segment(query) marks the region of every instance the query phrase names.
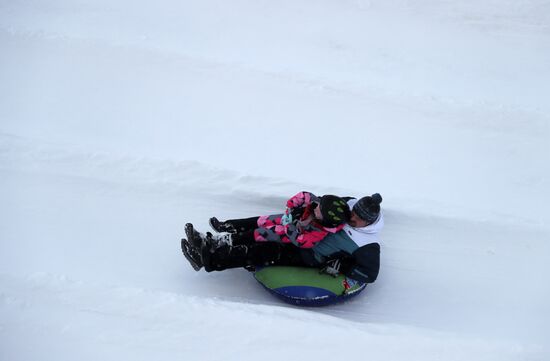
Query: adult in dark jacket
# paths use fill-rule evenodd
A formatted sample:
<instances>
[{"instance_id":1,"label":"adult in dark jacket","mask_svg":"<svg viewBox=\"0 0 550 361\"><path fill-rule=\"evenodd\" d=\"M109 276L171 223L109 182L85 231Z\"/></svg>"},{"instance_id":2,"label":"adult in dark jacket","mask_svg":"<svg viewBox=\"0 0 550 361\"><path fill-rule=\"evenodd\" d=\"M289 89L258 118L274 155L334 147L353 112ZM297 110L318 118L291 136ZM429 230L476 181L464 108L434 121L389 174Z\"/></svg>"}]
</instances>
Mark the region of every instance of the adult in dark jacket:
<instances>
[{"instance_id":1,"label":"adult in dark jacket","mask_svg":"<svg viewBox=\"0 0 550 361\"><path fill-rule=\"evenodd\" d=\"M299 248L293 245L274 242L254 242L248 237L240 237L239 234L245 234L257 227L257 217L229 220L222 222L212 217L210 223L214 230L222 232L219 236L208 233L204 237L189 224L185 227L188 240L182 239L182 249L186 257L197 271L203 267L207 272L244 267L252 271L256 266L277 265L312 267L322 268L329 273L342 273L351 278L366 283L374 282L378 276L380 261L380 233L384 224L384 218L380 208L382 197L377 193L358 200L350 197L344 198L352 210L351 218L340 232L329 234L311 248Z\"/></svg>"}]
</instances>

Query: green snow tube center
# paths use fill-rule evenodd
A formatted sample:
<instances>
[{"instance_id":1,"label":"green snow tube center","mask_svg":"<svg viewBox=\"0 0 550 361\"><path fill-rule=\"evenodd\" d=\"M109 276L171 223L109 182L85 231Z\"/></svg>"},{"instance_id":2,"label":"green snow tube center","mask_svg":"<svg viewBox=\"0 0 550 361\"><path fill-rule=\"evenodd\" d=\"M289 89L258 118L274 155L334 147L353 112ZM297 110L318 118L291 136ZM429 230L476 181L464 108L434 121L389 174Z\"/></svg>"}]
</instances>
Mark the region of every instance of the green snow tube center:
<instances>
[{"instance_id":1,"label":"green snow tube center","mask_svg":"<svg viewBox=\"0 0 550 361\"><path fill-rule=\"evenodd\" d=\"M366 288L366 283L357 282L342 275L335 277L324 273L320 273L319 269L313 268L282 266L269 266L257 270L254 274L255 279L270 292L285 302L301 306L326 306L346 300L358 294Z\"/></svg>"}]
</instances>

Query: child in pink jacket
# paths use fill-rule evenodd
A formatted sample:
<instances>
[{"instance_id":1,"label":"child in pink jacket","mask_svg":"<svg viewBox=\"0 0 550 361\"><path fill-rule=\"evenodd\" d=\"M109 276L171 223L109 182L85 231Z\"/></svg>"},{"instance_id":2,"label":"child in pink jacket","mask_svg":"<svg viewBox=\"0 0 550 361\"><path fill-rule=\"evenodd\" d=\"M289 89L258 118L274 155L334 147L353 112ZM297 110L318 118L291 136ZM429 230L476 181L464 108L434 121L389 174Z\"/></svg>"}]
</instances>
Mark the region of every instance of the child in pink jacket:
<instances>
[{"instance_id":1,"label":"child in pink jacket","mask_svg":"<svg viewBox=\"0 0 550 361\"><path fill-rule=\"evenodd\" d=\"M309 192L304 191L297 194L288 200L286 204L287 208L284 214L269 215L244 219L228 220L222 223L214 217L209 220L212 228L219 232L228 232L232 235L218 237L219 240L231 241L232 245L269 241L289 243L302 248L311 248L330 233L335 233L341 230L349 219L351 212L346 202L339 197L332 195L326 195L319 197Z\"/></svg>"}]
</instances>

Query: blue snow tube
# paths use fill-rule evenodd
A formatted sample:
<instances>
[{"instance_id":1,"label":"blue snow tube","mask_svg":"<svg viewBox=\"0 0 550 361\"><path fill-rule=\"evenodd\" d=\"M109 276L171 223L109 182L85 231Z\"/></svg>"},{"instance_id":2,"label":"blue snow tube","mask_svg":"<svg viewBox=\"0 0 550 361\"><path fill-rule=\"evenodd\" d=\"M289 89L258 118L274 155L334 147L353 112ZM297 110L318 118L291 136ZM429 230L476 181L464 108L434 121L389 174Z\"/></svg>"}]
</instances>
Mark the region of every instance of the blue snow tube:
<instances>
[{"instance_id":1,"label":"blue snow tube","mask_svg":"<svg viewBox=\"0 0 550 361\"><path fill-rule=\"evenodd\" d=\"M271 266L259 269L253 275L259 283L271 293L285 302L300 306L325 306L341 302L357 295L366 288L366 283L357 282L342 275L335 277L324 273L320 273L318 269L313 268L282 266Z\"/></svg>"}]
</instances>

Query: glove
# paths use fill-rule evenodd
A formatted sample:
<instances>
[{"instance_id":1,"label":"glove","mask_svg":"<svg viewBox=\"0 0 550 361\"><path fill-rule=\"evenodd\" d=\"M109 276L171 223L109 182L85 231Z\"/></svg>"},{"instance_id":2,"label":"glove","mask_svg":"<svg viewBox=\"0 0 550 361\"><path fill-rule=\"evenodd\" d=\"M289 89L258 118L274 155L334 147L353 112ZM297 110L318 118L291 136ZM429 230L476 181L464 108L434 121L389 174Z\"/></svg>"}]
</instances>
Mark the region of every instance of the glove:
<instances>
[{"instance_id":1,"label":"glove","mask_svg":"<svg viewBox=\"0 0 550 361\"><path fill-rule=\"evenodd\" d=\"M281 221L282 225L286 226L287 225L292 223L293 221L292 214L290 213L288 207L284 215L282 216Z\"/></svg>"},{"instance_id":2,"label":"glove","mask_svg":"<svg viewBox=\"0 0 550 361\"><path fill-rule=\"evenodd\" d=\"M326 263L325 267L321 269L320 273L325 273L332 276L333 277L337 277L340 273L340 269L341 263L339 259L335 259Z\"/></svg>"},{"instance_id":3,"label":"glove","mask_svg":"<svg viewBox=\"0 0 550 361\"><path fill-rule=\"evenodd\" d=\"M291 214L293 219L295 220L299 220L303 216L305 209L304 207L297 207L289 209L290 214Z\"/></svg>"}]
</instances>

